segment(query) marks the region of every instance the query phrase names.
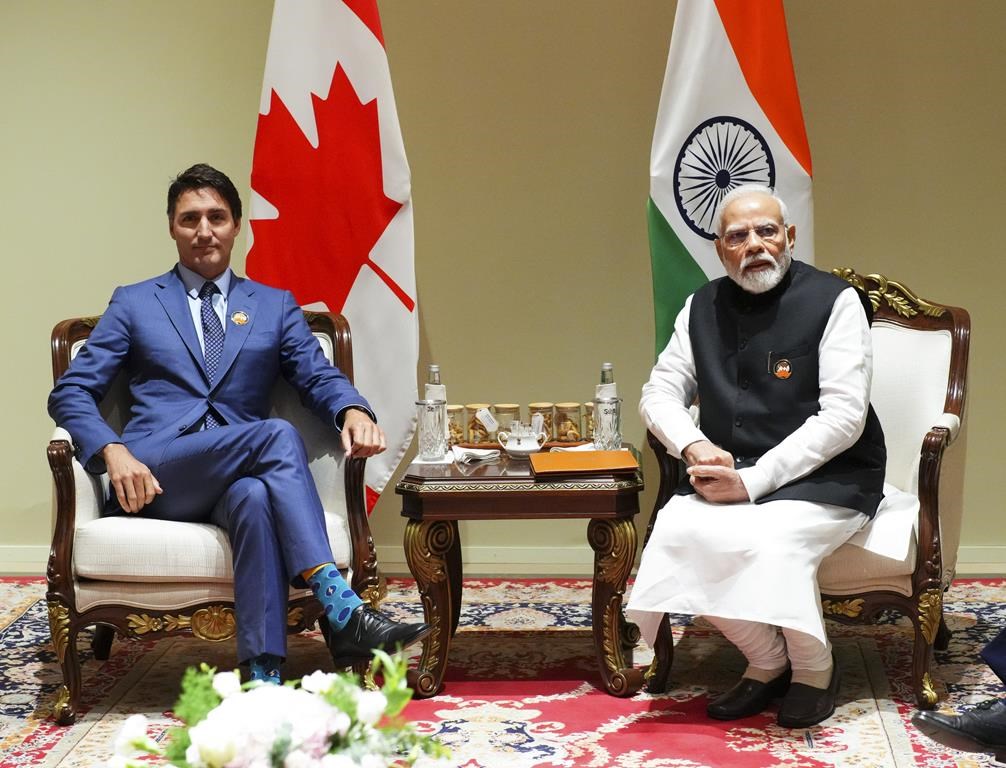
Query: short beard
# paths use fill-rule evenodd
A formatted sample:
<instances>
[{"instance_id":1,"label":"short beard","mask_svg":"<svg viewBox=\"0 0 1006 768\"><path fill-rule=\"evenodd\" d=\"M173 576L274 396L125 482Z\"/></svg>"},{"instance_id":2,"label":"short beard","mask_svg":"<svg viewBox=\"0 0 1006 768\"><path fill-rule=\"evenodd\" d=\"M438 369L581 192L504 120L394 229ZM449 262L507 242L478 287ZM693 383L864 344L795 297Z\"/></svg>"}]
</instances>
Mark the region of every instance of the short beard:
<instances>
[{"instance_id":1,"label":"short beard","mask_svg":"<svg viewBox=\"0 0 1006 768\"><path fill-rule=\"evenodd\" d=\"M766 253L759 254L749 257L745 257L737 268L727 268L729 278L745 291L754 294L760 294L771 290L778 285L790 267L792 259L792 252L787 242L778 260ZM751 273L745 273L747 267L761 263L770 264L772 268Z\"/></svg>"}]
</instances>

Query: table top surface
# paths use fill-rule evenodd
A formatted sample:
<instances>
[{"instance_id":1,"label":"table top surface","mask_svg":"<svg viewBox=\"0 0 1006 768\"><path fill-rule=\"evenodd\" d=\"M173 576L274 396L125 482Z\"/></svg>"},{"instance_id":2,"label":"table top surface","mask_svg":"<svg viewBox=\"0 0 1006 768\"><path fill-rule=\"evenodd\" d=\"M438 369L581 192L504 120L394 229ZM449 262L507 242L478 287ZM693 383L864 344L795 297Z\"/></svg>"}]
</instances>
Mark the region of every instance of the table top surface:
<instances>
[{"instance_id":1,"label":"table top surface","mask_svg":"<svg viewBox=\"0 0 1006 768\"><path fill-rule=\"evenodd\" d=\"M529 459L516 459L503 454L498 459L470 464L447 463L439 464L411 463L396 487L396 492L403 494L418 492L484 492L498 490L575 490L579 491L600 490L627 490L637 492L643 488L643 479L641 469L633 473L605 474L599 473L544 481L535 479ZM635 448L628 446L635 454Z\"/></svg>"}]
</instances>

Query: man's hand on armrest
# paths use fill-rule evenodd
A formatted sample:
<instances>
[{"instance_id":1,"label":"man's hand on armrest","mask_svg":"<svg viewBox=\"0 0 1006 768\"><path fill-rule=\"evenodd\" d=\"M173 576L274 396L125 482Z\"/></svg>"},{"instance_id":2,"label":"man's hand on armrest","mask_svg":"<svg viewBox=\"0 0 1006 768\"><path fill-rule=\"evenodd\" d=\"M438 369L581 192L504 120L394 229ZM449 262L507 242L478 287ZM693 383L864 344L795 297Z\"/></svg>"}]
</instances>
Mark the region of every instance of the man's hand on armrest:
<instances>
[{"instance_id":1,"label":"man's hand on armrest","mask_svg":"<svg viewBox=\"0 0 1006 768\"><path fill-rule=\"evenodd\" d=\"M384 432L364 411L353 408L349 408L344 412L341 436L343 446L348 457L369 457L383 452L386 448L386 441Z\"/></svg>"},{"instance_id":2,"label":"man's hand on armrest","mask_svg":"<svg viewBox=\"0 0 1006 768\"><path fill-rule=\"evenodd\" d=\"M121 507L126 513L136 513L152 502L155 496L163 493L160 485L147 466L137 460L123 443L108 443L101 452L106 465L109 479Z\"/></svg>"}]
</instances>

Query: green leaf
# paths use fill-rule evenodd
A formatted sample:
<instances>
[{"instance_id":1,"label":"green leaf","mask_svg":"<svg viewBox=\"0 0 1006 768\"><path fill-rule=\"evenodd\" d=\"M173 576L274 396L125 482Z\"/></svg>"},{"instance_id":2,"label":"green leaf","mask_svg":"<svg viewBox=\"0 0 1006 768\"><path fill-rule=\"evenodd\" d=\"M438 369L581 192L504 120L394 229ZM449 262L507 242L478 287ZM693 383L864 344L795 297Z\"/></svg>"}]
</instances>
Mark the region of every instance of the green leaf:
<instances>
[{"instance_id":1,"label":"green leaf","mask_svg":"<svg viewBox=\"0 0 1006 768\"><path fill-rule=\"evenodd\" d=\"M412 690L408 687L407 680L408 664L403 654L399 651L393 657L382 650L374 649L375 660L372 664L372 671L383 669L383 685L381 689L387 700L386 715L393 717L403 710L412 697Z\"/></svg>"},{"instance_id":2,"label":"green leaf","mask_svg":"<svg viewBox=\"0 0 1006 768\"><path fill-rule=\"evenodd\" d=\"M186 768L188 764L185 759L185 753L191 742L187 729L202 721L212 709L219 705L222 699L213 688L213 677L217 670L202 662L199 668L190 667L184 672L179 698L174 707L174 714L185 723L185 727L176 727L169 730L165 756L172 765Z\"/></svg>"}]
</instances>

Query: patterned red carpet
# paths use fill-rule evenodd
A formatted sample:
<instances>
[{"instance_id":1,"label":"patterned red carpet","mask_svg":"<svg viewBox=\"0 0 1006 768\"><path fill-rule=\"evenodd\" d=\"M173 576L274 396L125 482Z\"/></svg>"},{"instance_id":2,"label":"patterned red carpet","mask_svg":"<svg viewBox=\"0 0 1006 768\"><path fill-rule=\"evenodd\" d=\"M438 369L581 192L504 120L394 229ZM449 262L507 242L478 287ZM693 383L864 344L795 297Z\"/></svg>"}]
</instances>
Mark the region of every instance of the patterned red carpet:
<instances>
[{"instance_id":1,"label":"patterned red carpet","mask_svg":"<svg viewBox=\"0 0 1006 768\"><path fill-rule=\"evenodd\" d=\"M467 580L460 632L453 643L446 687L436 698L410 703L406 715L452 748L456 765L466 768L587 767L597 768L871 766L971 767L996 764L991 754L958 752L933 741L911 726L912 704L908 675L912 634L903 620L864 629L832 625L832 638L844 674L837 713L823 725L801 732L776 727L773 712L733 723L719 723L704 716L708 695L727 689L744 666L738 654L711 629L683 618L675 631L677 645L671 694L617 699L601 692L589 629L589 581L576 580ZM92 767L102 765L119 724L129 713L144 712L160 730L173 723L170 713L183 668L202 660L226 669L233 665L233 646L188 639L115 643L111 660L101 664L85 652L83 716L68 729L54 725L48 716L61 678L49 645L43 582L36 580L0 580L0 639L3 657L0 685L0 766ZM999 694L999 681L983 666L974 663L976 650L1006 622L1006 584L1000 579L958 582L948 595L947 620L954 633L950 649L939 657L933 675L946 708ZM293 678L330 665L321 639L315 634L291 638L291 660L284 673ZM418 601L411 581L391 580L386 608L400 618L418 614ZM650 661L645 649L637 652L636 664Z\"/></svg>"}]
</instances>

